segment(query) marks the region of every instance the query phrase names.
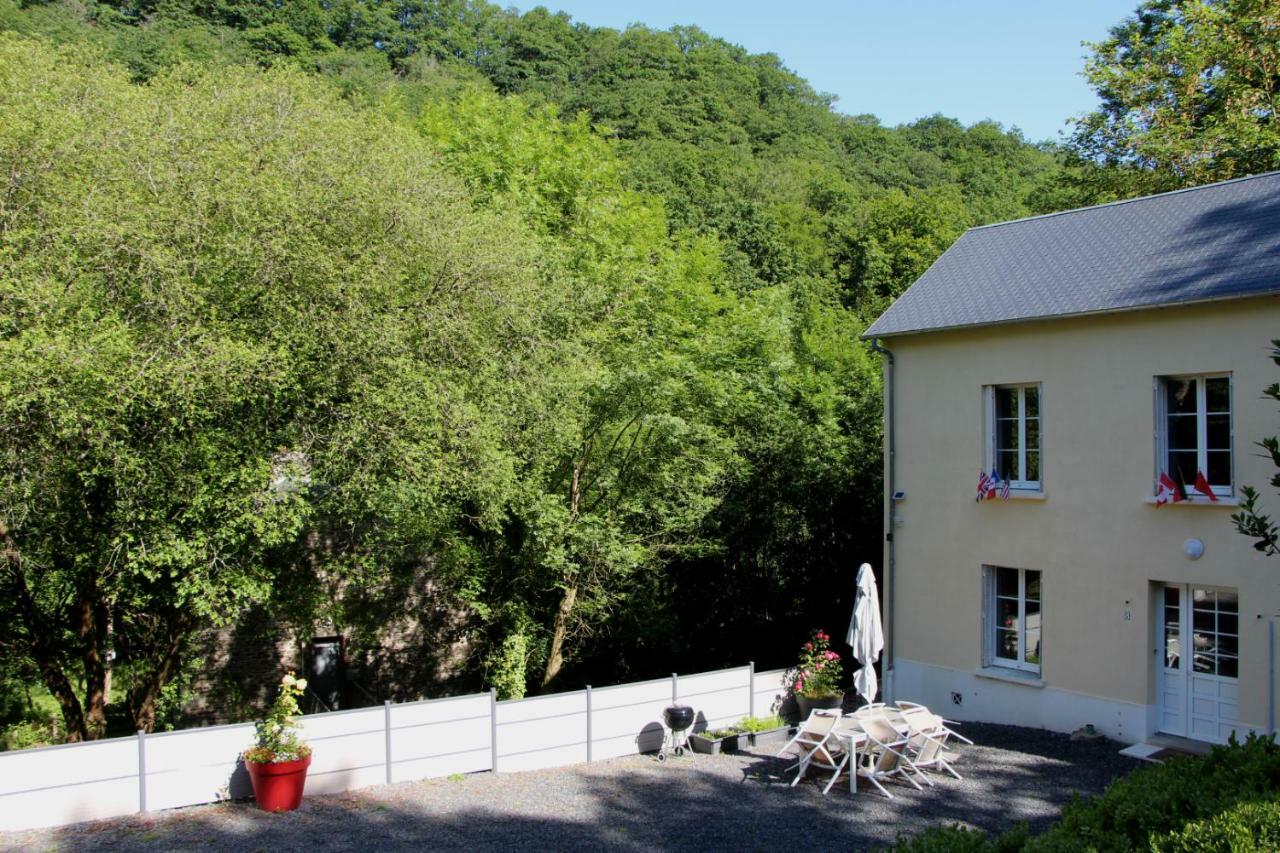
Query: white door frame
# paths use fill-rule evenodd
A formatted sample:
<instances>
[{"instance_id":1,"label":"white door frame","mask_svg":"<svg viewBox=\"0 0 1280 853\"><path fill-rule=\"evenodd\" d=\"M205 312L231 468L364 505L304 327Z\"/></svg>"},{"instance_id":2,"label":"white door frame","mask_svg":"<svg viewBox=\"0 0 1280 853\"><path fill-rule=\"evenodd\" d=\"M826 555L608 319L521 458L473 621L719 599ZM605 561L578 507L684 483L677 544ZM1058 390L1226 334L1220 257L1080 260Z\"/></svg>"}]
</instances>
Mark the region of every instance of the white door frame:
<instances>
[{"instance_id":1,"label":"white door frame","mask_svg":"<svg viewBox=\"0 0 1280 853\"><path fill-rule=\"evenodd\" d=\"M1238 594L1235 589L1202 584L1166 584L1159 587L1156 626L1157 656L1156 729L1163 733L1223 744L1236 725L1238 717L1238 659L1234 661L1237 675L1219 675L1213 667L1222 665L1217 655L1225 634L1228 641L1238 638L1239 625L1238 598L1235 614L1221 610L1216 597L1209 608L1193 599L1196 592ZM1217 621L1213 630L1195 628L1196 611L1203 618L1213 612ZM1177 615L1170 613L1174 602L1166 603L1169 590L1177 590ZM1201 666L1197 672L1196 660L1202 660L1210 671ZM1230 617L1235 619L1234 626L1224 624Z\"/></svg>"}]
</instances>

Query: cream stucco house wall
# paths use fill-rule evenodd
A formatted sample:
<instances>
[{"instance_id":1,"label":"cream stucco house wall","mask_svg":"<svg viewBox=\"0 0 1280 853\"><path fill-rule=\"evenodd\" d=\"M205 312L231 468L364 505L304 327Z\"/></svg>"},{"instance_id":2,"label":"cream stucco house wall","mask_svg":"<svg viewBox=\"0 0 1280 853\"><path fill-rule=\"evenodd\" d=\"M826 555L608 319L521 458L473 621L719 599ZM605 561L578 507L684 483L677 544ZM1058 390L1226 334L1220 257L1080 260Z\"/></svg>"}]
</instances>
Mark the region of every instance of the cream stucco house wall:
<instances>
[{"instance_id":1,"label":"cream stucco house wall","mask_svg":"<svg viewBox=\"0 0 1280 853\"><path fill-rule=\"evenodd\" d=\"M1280 557L1266 557L1235 530L1230 518L1244 484L1260 488L1267 508L1280 515L1280 498L1268 484L1274 468L1253 443L1280 431L1280 415L1261 389L1280 379L1268 342L1280 336L1280 172L1177 193L970 230L867 331L886 354L887 416L885 590L889 643L885 661L886 696L923 702L957 719L995 721L1069 732L1089 723L1121 741L1139 742L1158 734L1221 742L1232 732L1274 730L1277 715L1276 624L1280 608ZM976 501L979 474L992 471L1009 484L1008 495ZM1156 503L1160 473L1171 474L1185 500ZM1195 479L1202 472L1217 500L1196 492Z\"/></svg>"}]
</instances>

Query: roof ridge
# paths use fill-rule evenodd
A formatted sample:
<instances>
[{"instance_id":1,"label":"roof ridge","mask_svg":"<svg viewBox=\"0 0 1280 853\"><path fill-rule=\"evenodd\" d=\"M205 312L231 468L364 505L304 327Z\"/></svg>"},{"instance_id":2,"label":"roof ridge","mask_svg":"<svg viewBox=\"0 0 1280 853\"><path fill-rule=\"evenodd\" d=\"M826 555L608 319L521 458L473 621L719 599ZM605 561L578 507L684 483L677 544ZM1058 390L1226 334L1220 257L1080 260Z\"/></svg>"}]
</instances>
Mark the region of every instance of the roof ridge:
<instances>
[{"instance_id":1,"label":"roof ridge","mask_svg":"<svg viewBox=\"0 0 1280 853\"><path fill-rule=\"evenodd\" d=\"M1031 221L1074 214L1145 201L1175 195L1211 189L1231 184L1269 177L1280 177L1280 170L1274 170L1211 183L1182 188L1154 194L1071 209L970 227L967 231L974 231L994 228Z\"/></svg>"}]
</instances>

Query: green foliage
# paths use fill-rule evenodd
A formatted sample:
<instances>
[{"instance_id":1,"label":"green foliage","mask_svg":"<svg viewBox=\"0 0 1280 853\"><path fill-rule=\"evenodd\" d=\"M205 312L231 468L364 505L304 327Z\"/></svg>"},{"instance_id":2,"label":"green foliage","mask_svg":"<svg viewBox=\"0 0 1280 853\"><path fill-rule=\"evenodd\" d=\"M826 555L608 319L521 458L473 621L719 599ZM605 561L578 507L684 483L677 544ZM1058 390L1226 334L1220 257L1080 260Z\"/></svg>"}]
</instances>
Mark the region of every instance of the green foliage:
<instances>
[{"instance_id":1,"label":"green foliage","mask_svg":"<svg viewBox=\"0 0 1280 853\"><path fill-rule=\"evenodd\" d=\"M502 700L523 698L526 694L528 677L527 666L530 654L528 636L524 630L518 629L507 634L497 646L491 650L486 662L485 683L497 690L497 697Z\"/></svg>"},{"instance_id":2,"label":"green foliage","mask_svg":"<svg viewBox=\"0 0 1280 853\"><path fill-rule=\"evenodd\" d=\"M297 679L291 671L283 676L277 695L265 719L255 724L255 745L244 752L244 760L249 763L262 764L300 760L311 754L311 749L305 742L296 718L301 713L298 703L307 686L307 679Z\"/></svg>"},{"instance_id":3,"label":"green foliage","mask_svg":"<svg viewBox=\"0 0 1280 853\"><path fill-rule=\"evenodd\" d=\"M1253 486L1245 485L1241 488L1242 497L1239 510L1230 517L1239 533L1253 540L1255 549L1269 556L1280 554L1280 532L1271 516L1262 511L1259 505L1260 494ZM1280 490L1280 438L1271 435L1255 443L1265 452L1264 456L1278 469L1272 476L1270 482L1273 489ZM1273 383L1262 391L1264 397L1280 402L1280 383ZM1272 341L1271 360L1280 367L1280 339Z\"/></svg>"},{"instance_id":4,"label":"green foliage","mask_svg":"<svg viewBox=\"0 0 1280 853\"><path fill-rule=\"evenodd\" d=\"M62 744L63 738L57 727L56 717L46 721L25 720L9 725L0 730L0 750L20 750Z\"/></svg>"},{"instance_id":5,"label":"green foliage","mask_svg":"<svg viewBox=\"0 0 1280 853\"><path fill-rule=\"evenodd\" d=\"M1102 796L1070 802L1058 823L1042 835L1030 836L1024 827L994 838L965 828L936 829L900 843L896 849L908 853L985 853L989 851L1039 853L1086 850L1102 853L1145 850L1166 851L1273 850L1280 830L1280 745L1268 738L1251 735L1246 742L1215 747L1209 756L1172 759L1163 764L1144 767L1114 782Z\"/></svg>"},{"instance_id":6,"label":"green foliage","mask_svg":"<svg viewBox=\"0 0 1280 853\"><path fill-rule=\"evenodd\" d=\"M1280 168L1280 125L1277 121L1278 84L1275 69L1280 62L1280 10L1274 2L1251 0L1145 0L1134 13L1112 29L1109 39L1089 46L1094 50L1084 74L1102 101L1100 108L1078 120L1072 146L1082 158L1111 167L1106 173L1123 193L1148 192L1201 184Z\"/></svg>"},{"instance_id":7,"label":"green foliage","mask_svg":"<svg viewBox=\"0 0 1280 853\"><path fill-rule=\"evenodd\" d=\"M735 724L734 728L739 731L755 733L785 727L786 723L780 716L775 715L764 717L747 716L742 718Z\"/></svg>"},{"instance_id":8,"label":"green foliage","mask_svg":"<svg viewBox=\"0 0 1280 853\"><path fill-rule=\"evenodd\" d=\"M821 698L840 694L842 690L841 680L842 666L839 654L830 649L830 636L820 629L814 631L802 648L794 673L795 680L793 689L796 694L810 698Z\"/></svg>"}]
</instances>

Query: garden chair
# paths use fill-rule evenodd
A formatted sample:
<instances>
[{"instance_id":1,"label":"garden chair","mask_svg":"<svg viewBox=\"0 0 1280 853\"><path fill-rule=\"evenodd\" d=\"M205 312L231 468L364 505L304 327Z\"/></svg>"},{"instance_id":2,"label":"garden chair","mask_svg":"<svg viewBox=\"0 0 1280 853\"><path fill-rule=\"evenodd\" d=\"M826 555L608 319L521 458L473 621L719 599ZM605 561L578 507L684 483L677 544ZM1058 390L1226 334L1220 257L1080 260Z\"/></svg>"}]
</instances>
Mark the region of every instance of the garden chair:
<instances>
[{"instance_id":1,"label":"garden chair","mask_svg":"<svg viewBox=\"0 0 1280 853\"><path fill-rule=\"evenodd\" d=\"M917 703L899 700L896 704L904 719L910 714L921 728L928 729L938 732L946 732L949 738L953 738L973 746L973 742L950 727L959 725L932 712L926 707Z\"/></svg>"},{"instance_id":2,"label":"garden chair","mask_svg":"<svg viewBox=\"0 0 1280 853\"><path fill-rule=\"evenodd\" d=\"M832 777L823 792L827 792L848 761L848 755L842 751L832 737L835 725L840 718L838 711L815 709L802 724L799 731L776 755L781 756L794 746L798 749L797 761L783 772L797 769L796 777L791 784L792 788L800 782L811 765L832 771Z\"/></svg>"},{"instance_id":3,"label":"garden chair","mask_svg":"<svg viewBox=\"0 0 1280 853\"><path fill-rule=\"evenodd\" d=\"M868 749L872 758L866 766L857 766L856 773L870 781L886 798L893 799L892 795L881 782L899 778L904 779L919 791L923 790L912 774L921 775L906 752L910 749L908 736L899 733L884 716L868 715L859 722L868 739Z\"/></svg>"}]
</instances>

